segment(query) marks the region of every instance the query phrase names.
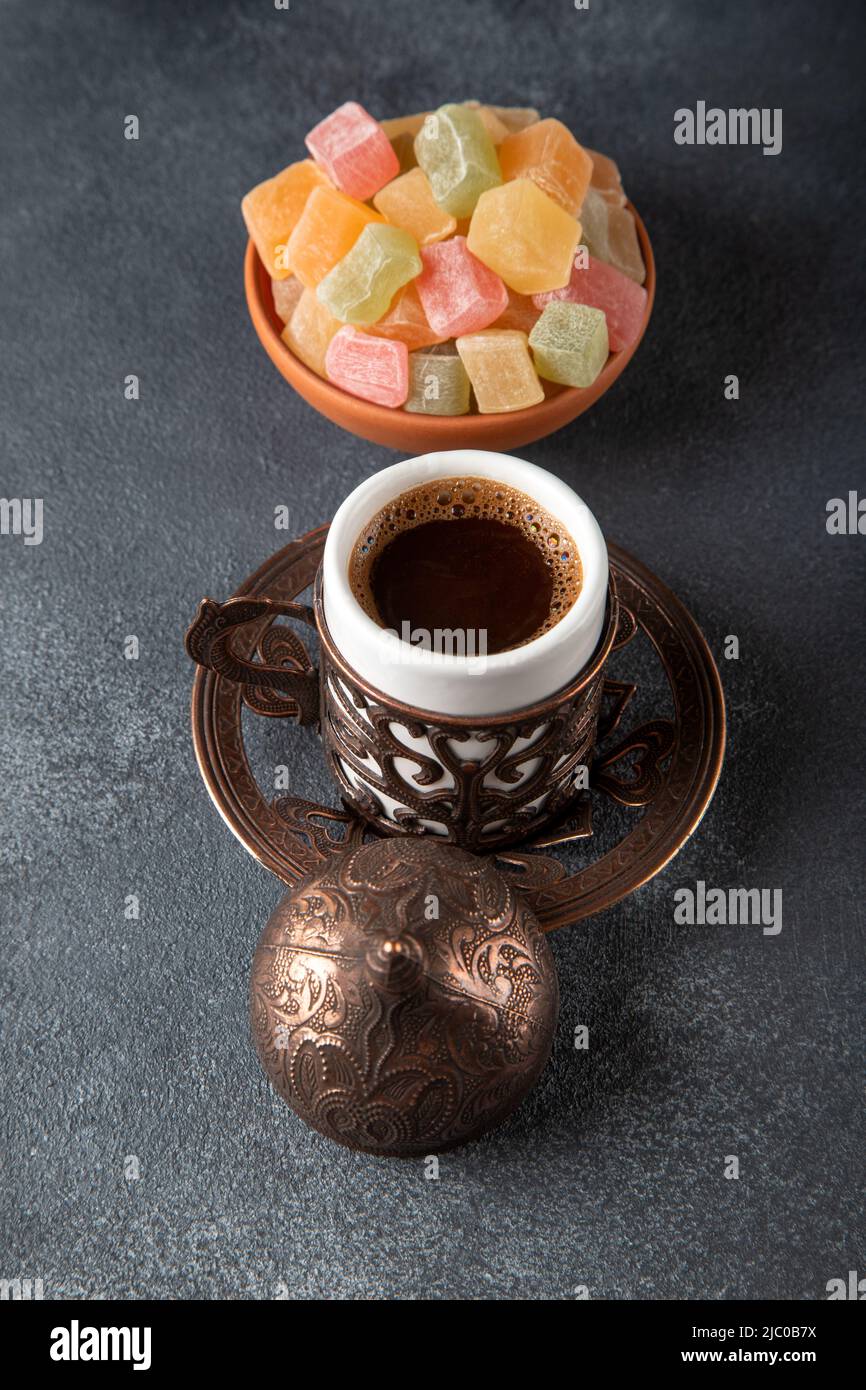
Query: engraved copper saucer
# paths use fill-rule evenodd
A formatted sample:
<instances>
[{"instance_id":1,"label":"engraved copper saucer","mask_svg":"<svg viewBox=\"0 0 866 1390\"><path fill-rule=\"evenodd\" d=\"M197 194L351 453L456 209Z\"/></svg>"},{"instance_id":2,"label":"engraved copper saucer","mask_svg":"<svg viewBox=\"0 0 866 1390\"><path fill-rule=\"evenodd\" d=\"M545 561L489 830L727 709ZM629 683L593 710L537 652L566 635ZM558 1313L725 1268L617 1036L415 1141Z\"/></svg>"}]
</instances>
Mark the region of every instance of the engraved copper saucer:
<instances>
[{"instance_id":1,"label":"engraved copper saucer","mask_svg":"<svg viewBox=\"0 0 866 1390\"><path fill-rule=\"evenodd\" d=\"M499 867L520 887L545 931L576 922L618 902L657 874L677 853L698 825L715 791L725 750L725 712L720 677L703 633L677 597L638 560L614 544L608 546L620 607L619 625L605 682L597 751L589 790L568 817L541 836L495 855ZM337 848L377 838L369 826L345 808L263 788L253 771L242 718L245 705L264 714L255 693L200 667L195 676L192 699L192 727L197 760L210 796L229 828L259 862L289 885L313 871ZM323 526L290 543L267 560L236 592L283 601L296 599L311 585L321 558L327 527ZM268 616L244 629L235 644L239 656L273 660L283 639L292 650L292 631ZM281 719L284 741L316 739L312 731Z\"/></svg>"}]
</instances>

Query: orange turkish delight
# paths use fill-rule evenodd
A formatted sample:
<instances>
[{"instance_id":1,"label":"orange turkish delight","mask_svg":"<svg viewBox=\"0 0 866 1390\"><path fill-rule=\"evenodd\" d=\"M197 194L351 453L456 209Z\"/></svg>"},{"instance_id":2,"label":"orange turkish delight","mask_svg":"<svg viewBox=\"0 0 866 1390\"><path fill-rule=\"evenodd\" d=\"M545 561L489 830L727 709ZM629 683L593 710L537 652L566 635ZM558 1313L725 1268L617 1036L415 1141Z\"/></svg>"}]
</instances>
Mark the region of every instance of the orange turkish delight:
<instances>
[{"instance_id":1,"label":"orange turkish delight","mask_svg":"<svg viewBox=\"0 0 866 1390\"><path fill-rule=\"evenodd\" d=\"M473 214L467 244L469 250L487 266L498 274L509 288L523 294L535 294L567 285L581 230L579 222L528 178L519 178L482 193Z\"/></svg>"},{"instance_id":2,"label":"orange turkish delight","mask_svg":"<svg viewBox=\"0 0 866 1390\"><path fill-rule=\"evenodd\" d=\"M507 137L497 151L504 181L528 177L571 215L577 216L590 183L593 167L592 159L563 124L557 120L545 119Z\"/></svg>"},{"instance_id":3,"label":"orange turkish delight","mask_svg":"<svg viewBox=\"0 0 866 1390\"><path fill-rule=\"evenodd\" d=\"M313 190L293 231L288 245L288 257L291 270L307 288L314 289L354 245L364 227L371 222L383 222L381 215L357 201L330 187L321 187Z\"/></svg>"},{"instance_id":4,"label":"orange turkish delight","mask_svg":"<svg viewBox=\"0 0 866 1390\"><path fill-rule=\"evenodd\" d=\"M301 216L310 195L316 188L329 186L325 175L311 159L292 164L275 176L257 185L242 200L241 209L249 234L256 246L260 259L273 279L287 278L291 272L287 251L290 237Z\"/></svg>"}]
</instances>

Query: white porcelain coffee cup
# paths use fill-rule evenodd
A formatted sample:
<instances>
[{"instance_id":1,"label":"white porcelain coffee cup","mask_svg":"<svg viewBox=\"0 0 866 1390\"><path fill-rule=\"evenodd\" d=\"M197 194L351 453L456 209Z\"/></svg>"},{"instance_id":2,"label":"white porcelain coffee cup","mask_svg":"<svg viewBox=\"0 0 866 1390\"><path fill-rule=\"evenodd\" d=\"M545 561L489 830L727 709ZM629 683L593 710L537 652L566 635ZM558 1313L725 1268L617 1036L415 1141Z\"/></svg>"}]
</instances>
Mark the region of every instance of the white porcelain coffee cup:
<instances>
[{"instance_id":1,"label":"white porcelain coffee cup","mask_svg":"<svg viewBox=\"0 0 866 1390\"><path fill-rule=\"evenodd\" d=\"M340 506L327 538L312 605L257 595L239 595L223 604L205 598L187 635L188 654L220 677L257 688L257 708L270 715L284 714L319 727L325 760L346 804L383 834L430 833L475 852L488 852L526 840L566 814L587 784L585 774L593 757L604 690L606 661L615 643L619 612L601 531L584 502L560 480L527 462L507 455L461 450L413 458L373 475ZM355 542L379 512L412 487L441 478L490 478L531 498L570 535L580 557L583 581L577 600L554 626L518 648L482 657L426 649L376 625L353 596L348 565ZM319 638L319 668L301 648L295 633L280 662L254 661L233 646L234 634L249 623L285 616L315 627Z\"/></svg>"},{"instance_id":2,"label":"white porcelain coffee cup","mask_svg":"<svg viewBox=\"0 0 866 1390\"><path fill-rule=\"evenodd\" d=\"M323 606L330 637L345 661L366 681L395 700L428 712L450 717L493 716L535 705L569 684L592 658L602 634L608 595L609 574L607 550L599 525L583 500L560 479L527 461L509 455L477 450L457 450L432 453L409 459L375 473L350 494L337 511L328 534L323 557ZM476 659L470 656L430 651L403 641L400 636L377 625L364 611L352 591L349 579L349 560L360 533L383 507L411 488L438 478L486 477L521 491L561 523L574 541L582 566L582 585L576 602L554 626L521 647Z\"/></svg>"}]
</instances>

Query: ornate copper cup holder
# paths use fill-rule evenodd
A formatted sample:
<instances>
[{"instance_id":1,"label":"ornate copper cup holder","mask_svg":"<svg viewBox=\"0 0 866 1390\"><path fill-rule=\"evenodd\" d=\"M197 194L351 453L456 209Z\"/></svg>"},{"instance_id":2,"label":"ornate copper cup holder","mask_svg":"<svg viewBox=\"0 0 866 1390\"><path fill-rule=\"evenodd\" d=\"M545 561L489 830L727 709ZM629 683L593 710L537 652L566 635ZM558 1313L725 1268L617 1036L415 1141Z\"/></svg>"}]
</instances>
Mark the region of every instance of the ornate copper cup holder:
<instances>
[{"instance_id":1,"label":"ornate copper cup holder","mask_svg":"<svg viewBox=\"0 0 866 1390\"><path fill-rule=\"evenodd\" d=\"M588 790L561 820L541 835L494 854L498 865L525 894L545 931L575 922L621 900L659 872L673 858L698 825L718 783L725 747L724 701L718 671L700 628L673 593L635 558L611 543L608 550L619 602L619 626L605 675L598 742ZM211 671L198 669L193 685L192 720L196 755L207 789L227 825L255 858L289 885L319 867L335 849L376 838L376 830L349 810L286 791L266 791L252 764L268 767L268 754L256 745L271 720L256 720L248 727L243 708L275 714L273 691L241 686ZM309 589L318 568L327 528L323 526L292 542L268 559L238 590L238 594L290 603ZM233 645L238 656L271 664L294 663L301 648L291 629L267 614L240 632ZM315 740L315 733L283 718L278 724L282 764L294 740ZM323 763L319 794L334 795Z\"/></svg>"}]
</instances>

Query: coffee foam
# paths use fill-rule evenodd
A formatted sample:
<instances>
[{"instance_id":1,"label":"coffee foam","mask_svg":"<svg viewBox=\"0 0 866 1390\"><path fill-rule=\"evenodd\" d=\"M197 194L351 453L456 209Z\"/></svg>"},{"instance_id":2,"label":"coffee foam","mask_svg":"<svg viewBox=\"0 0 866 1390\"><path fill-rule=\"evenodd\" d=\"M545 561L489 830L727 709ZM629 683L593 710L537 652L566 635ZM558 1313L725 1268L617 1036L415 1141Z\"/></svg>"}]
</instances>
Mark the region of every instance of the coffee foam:
<instances>
[{"instance_id":1,"label":"coffee foam","mask_svg":"<svg viewBox=\"0 0 866 1390\"><path fill-rule=\"evenodd\" d=\"M464 517L487 519L511 525L542 552L554 579L550 616L526 641L534 640L559 622L575 603L582 587L582 570L580 557L573 539L560 522L521 491L492 479L467 476L432 480L403 492L374 516L357 537L349 559L348 578L352 592L365 613L380 626L384 626L373 596L371 581L376 560L396 535L431 521L459 521Z\"/></svg>"}]
</instances>

